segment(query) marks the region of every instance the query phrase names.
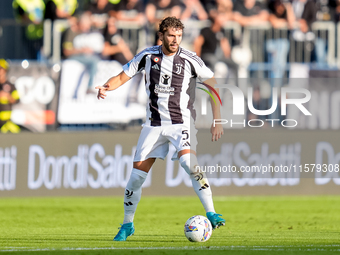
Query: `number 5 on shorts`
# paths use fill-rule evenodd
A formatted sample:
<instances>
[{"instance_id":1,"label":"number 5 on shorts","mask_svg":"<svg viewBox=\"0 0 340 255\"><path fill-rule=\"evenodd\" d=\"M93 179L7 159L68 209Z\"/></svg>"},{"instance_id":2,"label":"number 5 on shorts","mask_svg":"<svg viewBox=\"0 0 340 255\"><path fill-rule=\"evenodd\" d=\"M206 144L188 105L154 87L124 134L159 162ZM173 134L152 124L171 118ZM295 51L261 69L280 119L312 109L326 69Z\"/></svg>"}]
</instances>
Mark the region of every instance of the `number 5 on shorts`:
<instances>
[{"instance_id":1,"label":"number 5 on shorts","mask_svg":"<svg viewBox=\"0 0 340 255\"><path fill-rule=\"evenodd\" d=\"M182 134L187 136L184 138L183 136L182 140L186 140L190 137L189 136L188 130L183 130L182 133Z\"/></svg>"}]
</instances>

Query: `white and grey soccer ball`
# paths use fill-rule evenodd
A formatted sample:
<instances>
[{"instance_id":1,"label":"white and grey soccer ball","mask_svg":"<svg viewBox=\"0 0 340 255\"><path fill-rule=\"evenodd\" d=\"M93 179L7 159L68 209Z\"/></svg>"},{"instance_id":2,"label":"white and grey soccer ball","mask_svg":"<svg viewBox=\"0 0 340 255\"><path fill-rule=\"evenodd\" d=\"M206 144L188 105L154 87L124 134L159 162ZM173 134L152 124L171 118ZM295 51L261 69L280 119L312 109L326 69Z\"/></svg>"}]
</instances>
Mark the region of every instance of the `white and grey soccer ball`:
<instances>
[{"instance_id":1,"label":"white and grey soccer ball","mask_svg":"<svg viewBox=\"0 0 340 255\"><path fill-rule=\"evenodd\" d=\"M200 215L196 215L189 218L186 222L184 228L184 232L187 239L192 242L204 242L208 240L209 240L212 234L212 226L209 220L205 217Z\"/></svg>"}]
</instances>

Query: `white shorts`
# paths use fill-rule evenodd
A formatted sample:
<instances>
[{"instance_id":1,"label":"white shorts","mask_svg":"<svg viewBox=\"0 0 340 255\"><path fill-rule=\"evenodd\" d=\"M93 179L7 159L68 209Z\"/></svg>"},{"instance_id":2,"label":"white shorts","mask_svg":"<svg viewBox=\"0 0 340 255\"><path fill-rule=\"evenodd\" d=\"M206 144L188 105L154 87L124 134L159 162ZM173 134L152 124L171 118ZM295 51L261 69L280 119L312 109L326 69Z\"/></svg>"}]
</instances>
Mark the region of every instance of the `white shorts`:
<instances>
[{"instance_id":1,"label":"white shorts","mask_svg":"<svg viewBox=\"0 0 340 255\"><path fill-rule=\"evenodd\" d=\"M143 161L149 158L158 158L165 159L168 153L169 149L169 143L173 144L176 149L176 153L172 156L172 160L176 160L178 159L177 155L181 150L188 149L196 151L197 141L196 135L198 130L193 125L175 124L177 125L157 126L158 127L148 126L144 125L141 132L138 142L134 158L134 162Z\"/></svg>"}]
</instances>

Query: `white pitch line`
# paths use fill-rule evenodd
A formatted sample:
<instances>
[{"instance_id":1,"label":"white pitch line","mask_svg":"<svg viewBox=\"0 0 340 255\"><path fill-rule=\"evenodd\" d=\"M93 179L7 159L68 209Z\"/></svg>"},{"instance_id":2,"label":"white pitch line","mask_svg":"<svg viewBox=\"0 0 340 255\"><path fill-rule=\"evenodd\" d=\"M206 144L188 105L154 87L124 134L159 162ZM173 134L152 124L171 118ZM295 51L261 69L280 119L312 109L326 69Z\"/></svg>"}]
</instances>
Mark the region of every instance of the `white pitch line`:
<instances>
[{"instance_id":1,"label":"white pitch line","mask_svg":"<svg viewBox=\"0 0 340 255\"><path fill-rule=\"evenodd\" d=\"M25 249L25 247L20 248L18 247L5 247L8 249L0 250L0 252L7 252L28 251L32 252L47 251L71 251L76 250L74 251L93 250L241 250L274 251L280 251L278 250L287 251L335 251L339 252L340 249L335 249L329 250L324 248L335 248L340 246L340 245L324 245L316 247L312 245L309 245L300 247L288 246L230 246L208 246L196 247L192 246L176 247L120 247L106 247L84 248L81 247L77 248L71 248L51 249L47 248L43 249Z\"/></svg>"}]
</instances>

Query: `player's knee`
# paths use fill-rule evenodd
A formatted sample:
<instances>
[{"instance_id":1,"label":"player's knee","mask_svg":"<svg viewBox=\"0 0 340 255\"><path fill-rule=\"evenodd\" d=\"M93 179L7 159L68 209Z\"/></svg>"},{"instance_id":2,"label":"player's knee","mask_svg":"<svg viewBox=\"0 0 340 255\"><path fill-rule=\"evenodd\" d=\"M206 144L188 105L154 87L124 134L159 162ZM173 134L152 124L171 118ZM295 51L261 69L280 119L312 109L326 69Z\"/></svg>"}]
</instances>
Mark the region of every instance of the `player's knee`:
<instances>
[{"instance_id":1,"label":"player's knee","mask_svg":"<svg viewBox=\"0 0 340 255\"><path fill-rule=\"evenodd\" d=\"M182 155L179 160L179 161L181 165L189 175L195 174L195 173L199 172L199 166L196 155L191 153L187 153L187 154Z\"/></svg>"},{"instance_id":2,"label":"player's knee","mask_svg":"<svg viewBox=\"0 0 340 255\"><path fill-rule=\"evenodd\" d=\"M147 173L148 173L152 166L155 161L155 158L148 158L148 159L143 161L133 162L133 168L143 171Z\"/></svg>"}]
</instances>

